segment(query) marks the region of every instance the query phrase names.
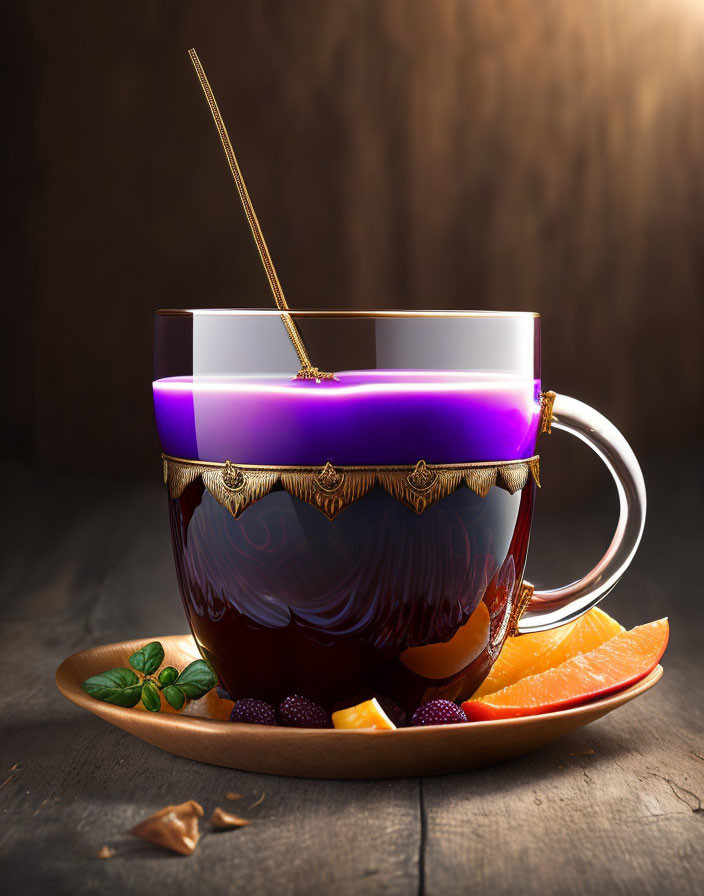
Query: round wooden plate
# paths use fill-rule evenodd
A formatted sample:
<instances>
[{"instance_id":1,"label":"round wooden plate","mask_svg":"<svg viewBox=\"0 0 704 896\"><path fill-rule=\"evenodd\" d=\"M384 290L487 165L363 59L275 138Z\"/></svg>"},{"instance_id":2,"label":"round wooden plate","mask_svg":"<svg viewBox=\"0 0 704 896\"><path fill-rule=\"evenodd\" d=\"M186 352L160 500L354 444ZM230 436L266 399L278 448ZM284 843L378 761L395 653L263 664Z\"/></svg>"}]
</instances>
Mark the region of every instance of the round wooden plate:
<instances>
[{"instance_id":1,"label":"round wooden plate","mask_svg":"<svg viewBox=\"0 0 704 896\"><path fill-rule=\"evenodd\" d=\"M233 702L219 699L213 691L181 712L166 711L151 713L139 708L122 708L87 696L80 684L89 677L116 666L127 666L127 657L150 640L160 640L166 651L165 662L180 668L199 656L191 636L172 636L103 645L71 655L58 667L56 674L57 685L66 698L118 727L169 753L214 765L285 776L356 779L436 775L471 770L504 762L535 750L599 718L647 691L660 679L664 670L659 665L644 679L623 691L572 709L521 718L423 728L406 728L393 731L365 730L316 730L236 724L227 722Z\"/></svg>"}]
</instances>

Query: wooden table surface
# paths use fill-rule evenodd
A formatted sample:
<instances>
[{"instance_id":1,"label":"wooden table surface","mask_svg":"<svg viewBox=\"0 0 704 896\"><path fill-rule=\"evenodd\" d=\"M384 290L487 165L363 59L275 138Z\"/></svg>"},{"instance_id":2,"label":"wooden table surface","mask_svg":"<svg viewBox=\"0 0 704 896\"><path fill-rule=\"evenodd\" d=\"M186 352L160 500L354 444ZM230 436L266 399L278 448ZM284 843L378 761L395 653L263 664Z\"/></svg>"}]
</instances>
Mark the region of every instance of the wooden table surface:
<instances>
[{"instance_id":1,"label":"wooden table surface","mask_svg":"<svg viewBox=\"0 0 704 896\"><path fill-rule=\"evenodd\" d=\"M646 535L633 567L606 605L627 627L669 614L672 630L662 683L642 698L534 755L479 772L435 778L348 782L287 779L211 767L173 757L127 735L67 702L54 687L54 669L67 654L92 645L126 638L183 632L186 628L173 573L164 494L157 484L133 485L5 470L0 579L0 808L0 879L5 893L210 894L424 893L433 894L652 894L701 893L704 886L704 723L702 693L701 477L695 456L674 458L645 470L651 497ZM567 511L538 512L529 566L530 579L555 584L586 569L604 548L615 511L611 495L600 504ZM208 815L216 805L233 807L254 822L239 831L206 835L191 858L173 856L124 834L127 829L154 810L187 799L199 800ZM103 843L118 852L110 861L94 858ZM228 790L244 794L238 803L226 803Z\"/></svg>"}]
</instances>

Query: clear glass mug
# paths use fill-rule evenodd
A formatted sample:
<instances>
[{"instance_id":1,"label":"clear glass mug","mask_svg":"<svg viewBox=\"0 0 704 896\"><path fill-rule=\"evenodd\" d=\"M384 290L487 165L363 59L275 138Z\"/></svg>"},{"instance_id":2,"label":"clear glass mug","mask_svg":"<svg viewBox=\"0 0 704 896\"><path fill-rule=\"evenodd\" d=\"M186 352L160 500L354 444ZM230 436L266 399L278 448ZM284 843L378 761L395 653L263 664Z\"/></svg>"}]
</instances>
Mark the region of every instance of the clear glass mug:
<instances>
[{"instance_id":1,"label":"clear glass mug","mask_svg":"<svg viewBox=\"0 0 704 896\"><path fill-rule=\"evenodd\" d=\"M486 677L509 632L523 633L558 626L588 611L614 586L630 562L642 535L646 492L637 460L620 432L602 415L575 399L543 392L540 379L540 320L537 314L474 312L291 312L285 321L278 311L219 310L159 311L156 318L154 404L163 457L176 568L184 607L196 642L233 698L258 697L275 704L289 694L302 693L333 710L375 696L393 701L409 712L432 697L468 698ZM569 431L591 446L611 471L619 491L620 515L613 541L601 561L585 577L563 588L536 593L523 579L539 473L538 436L551 428ZM299 361L289 336L293 322L318 369L336 372L328 379L298 379Z\"/></svg>"}]
</instances>

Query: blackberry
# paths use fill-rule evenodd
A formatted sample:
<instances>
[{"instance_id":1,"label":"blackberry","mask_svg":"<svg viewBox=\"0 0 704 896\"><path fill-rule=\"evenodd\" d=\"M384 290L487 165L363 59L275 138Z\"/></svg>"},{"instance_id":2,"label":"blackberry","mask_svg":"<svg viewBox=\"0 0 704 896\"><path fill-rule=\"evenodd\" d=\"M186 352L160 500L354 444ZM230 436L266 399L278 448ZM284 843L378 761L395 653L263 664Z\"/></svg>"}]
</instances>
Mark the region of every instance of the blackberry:
<instances>
[{"instance_id":1,"label":"blackberry","mask_svg":"<svg viewBox=\"0 0 704 896\"><path fill-rule=\"evenodd\" d=\"M332 721L330 716L320 705L301 695L293 695L285 698L280 705L278 711L278 717L281 724L288 727L309 728L333 728Z\"/></svg>"},{"instance_id":2,"label":"blackberry","mask_svg":"<svg viewBox=\"0 0 704 896\"><path fill-rule=\"evenodd\" d=\"M467 722L467 718L463 710L451 701L443 699L436 699L428 702L419 707L413 715L411 721L411 726L428 726L450 724L462 722Z\"/></svg>"},{"instance_id":3,"label":"blackberry","mask_svg":"<svg viewBox=\"0 0 704 896\"><path fill-rule=\"evenodd\" d=\"M237 701L230 715L230 722L264 725L277 725L276 715L272 707L267 703L261 700L254 698L244 698Z\"/></svg>"}]
</instances>

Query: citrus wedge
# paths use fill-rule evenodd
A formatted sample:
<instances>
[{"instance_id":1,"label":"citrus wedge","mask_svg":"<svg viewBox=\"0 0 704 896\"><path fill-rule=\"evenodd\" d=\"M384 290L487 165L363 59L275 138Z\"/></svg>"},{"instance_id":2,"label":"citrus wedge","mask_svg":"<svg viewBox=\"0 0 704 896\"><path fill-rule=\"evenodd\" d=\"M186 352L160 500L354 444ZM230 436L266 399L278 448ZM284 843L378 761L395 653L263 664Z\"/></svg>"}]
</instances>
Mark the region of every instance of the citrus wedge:
<instances>
[{"instance_id":1,"label":"citrus wedge","mask_svg":"<svg viewBox=\"0 0 704 896\"><path fill-rule=\"evenodd\" d=\"M655 668L663 654L669 637L669 626L666 618L619 633L590 652L577 655L546 671L526 677L514 684L481 698L466 701L461 705L469 721L479 721L531 715L565 709L624 688L640 680Z\"/></svg>"},{"instance_id":2,"label":"citrus wedge","mask_svg":"<svg viewBox=\"0 0 704 896\"><path fill-rule=\"evenodd\" d=\"M490 621L489 611L482 601L473 612L466 623L461 627L449 641L405 649L399 658L401 663L413 672L428 679L441 679L448 678L465 668L478 657L488 645L490 632Z\"/></svg>"},{"instance_id":3,"label":"citrus wedge","mask_svg":"<svg viewBox=\"0 0 704 896\"><path fill-rule=\"evenodd\" d=\"M377 700L374 698L352 707L334 712L332 718L334 729L370 728L396 730L396 727L383 710Z\"/></svg>"},{"instance_id":4,"label":"citrus wedge","mask_svg":"<svg viewBox=\"0 0 704 896\"><path fill-rule=\"evenodd\" d=\"M508 638L489 675L472 698L478 699L514 684L523 678L552 668L581 653L587 653L624 630L623 626L596 606L576 620L554 629Z\"/></svg>"}]
</instances>

